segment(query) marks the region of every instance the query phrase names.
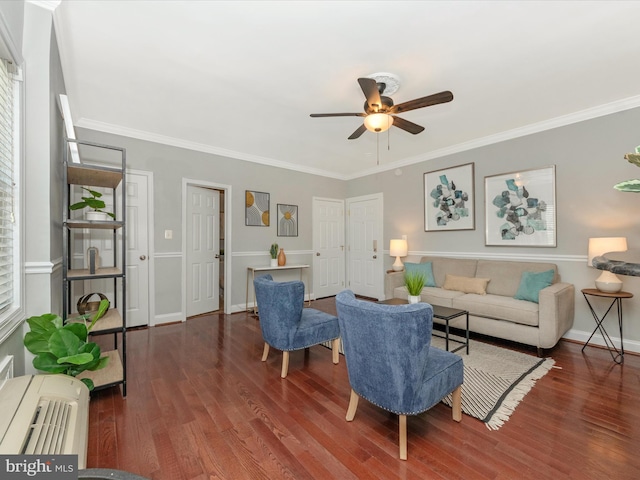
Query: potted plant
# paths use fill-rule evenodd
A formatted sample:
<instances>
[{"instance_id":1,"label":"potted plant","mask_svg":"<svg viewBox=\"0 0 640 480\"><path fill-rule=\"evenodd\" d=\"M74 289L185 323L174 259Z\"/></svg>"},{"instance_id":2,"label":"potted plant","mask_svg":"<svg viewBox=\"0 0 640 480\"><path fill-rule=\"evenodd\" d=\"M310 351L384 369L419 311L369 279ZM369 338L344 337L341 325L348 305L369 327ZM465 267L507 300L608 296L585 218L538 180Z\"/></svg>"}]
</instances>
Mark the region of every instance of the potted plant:
<instances>
[{"instance_id":1,"label":"potted plant","mask_svg":"<svg viewBox=\"0 0 640 480\"><path fill-rule=\"evenodd\" d=\"M69 210L78 210L84 208L88 208L93 209L86 213L87 220L108 220L108 217L115 219L114 213L102 211L106 206L105 202L99 197L102 197L102 193L96 191L86 187L80 187L84 190L89 193L90 196L83 196L81 201L70 205Z\"/></svg>"},{"instance_id":2,"label":"potted plant","mask_svg":"<svg viewBox=\"0 0 640 480\"><path fill-rule=\"evenodd\" d=\"M409 272L405 274L405 284L409 295L408 299L409 303L416 303L420 302L420 295L425 283L425 275L420 272Z\"/></svg>"},{"instance_id":3,"label":"potted plant","mask_svg":"<svg viewBox=\"0 0 640 480\"><path fill-rule=\"evenodd\" d=\"M30 317L27 321L31 330L24 336L24 345L34 355L33 366L38 370L50 373L60 373L69 375L74 377L87 370L94 371L105 367L108 362L108 357L101 357L100 347L96 343L88 342L88 334L98 319L102 317L109 307L109 300L101 300L99 307L88 327L84 321L64 323L61 317L55 314L51 313ZM86 378L80 379L91 391L94 387L93 380ZM78 318L87 320L89 315L84 315Z\"/></svg>"},{"instance_id":4,"label":"potted plant","mask_svg":"<svg viewBox=\"0 0 640 480\"><path fill-rule=\"evenodd\" d=\"M277 243L273 243L270 248L270 257L271 255L270 266L273 267L278 266L278 259L277 261L278 253L278 245Z\"/></svg>"}]
</instances>

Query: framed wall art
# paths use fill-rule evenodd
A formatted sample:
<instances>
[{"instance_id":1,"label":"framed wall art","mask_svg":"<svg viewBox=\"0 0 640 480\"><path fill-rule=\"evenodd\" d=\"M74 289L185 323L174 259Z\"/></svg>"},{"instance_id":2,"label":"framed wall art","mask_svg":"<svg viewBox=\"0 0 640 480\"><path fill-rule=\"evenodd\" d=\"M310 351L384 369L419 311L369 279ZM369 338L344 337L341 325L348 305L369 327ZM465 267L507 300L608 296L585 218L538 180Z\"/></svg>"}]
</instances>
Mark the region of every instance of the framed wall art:
<instances>
[{"instance_id":1,"label":"framed wall art","mask_svg":"<svg viewBox=\"0 0 640 480\"><path fill-rule=\"evenodd\" d=\"M298 205L277 204L277 236L288 237L298 237Z\"/></svg>"},{"instance_id":2,"label":"framed wall art","mask_svg":"<svg viewBox=\"0 0 640 480\"><path fill-rule=\"evenodd\" d=\"M485 241L486 245L511 246L556 247L556 211L555 166L509 173L485 177Z\"/></svg>"},{"instance_id":3,"label":"framed wall art","mask_svg":"<svg viewBox=\"0 0 640 480\"><path fill-rule=\"evenodd\" d=\"M474 162L465 165L424 173L424 219L425 231L475 230L474 167Z\"/></svg>"},{"instance_id":4,"label":"framed wall art","mask_svg":"<svg viewBox=\"0 0 640 480\"><path fill-rule=\"evenodd\" d=\"M250 226L270 226L270 219L269 215L270 203L270 194L268 193L245 190L245 225Z\"/></svg>"}]
</instances>

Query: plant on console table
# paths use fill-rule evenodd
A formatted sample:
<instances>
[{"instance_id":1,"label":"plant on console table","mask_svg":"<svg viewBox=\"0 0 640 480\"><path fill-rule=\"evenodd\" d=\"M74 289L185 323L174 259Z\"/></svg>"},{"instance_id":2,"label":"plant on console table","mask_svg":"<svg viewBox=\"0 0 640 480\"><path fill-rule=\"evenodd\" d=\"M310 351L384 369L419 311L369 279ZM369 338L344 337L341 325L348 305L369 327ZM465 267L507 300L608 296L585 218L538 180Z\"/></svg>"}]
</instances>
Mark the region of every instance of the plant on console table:
<instances>
[{"instance_id":1,"label":"plant on console table","mask_svg":"<svg viewBox=\"0 0 640 480\"><path fill-rule=\"evenodd\" d=\"M98 319L102 317L109 307L109 300L101 300L99 307L87 328L84 321L64 323L61 317L52 313L44 314L40 316L33 316L27 319L30 329L24 338L24 345L30 352L34 354L33 365L37 370L49 373L60 373L72 376L76 376L87 370L93 371L104 368L108 362L108 357L101 357L101 349L96 343L88 342L88 334ZM93 380L86 378L80 379L91 391L94 387ZM78 317L82 320L88 320L88 314Z\"/></svg>"},{"instance_id":2,"label":"plant on console table","mask_svg":"<svg viewBox=\"0 0 640 480\"><path fill-rule=\"evenodd\" d=\"M278 245L277 243L273 243L270 248L270 254L271 258L270 265L271 266L273 267L278 266L278 259L277 261L278 253Z\"/></svg>"},{"instance_id":3,"label":"plant on console table","mask_svg":"<svg viewBox=\"0 0 640 480\"><path fill-rule=\"evenodd\" d=\"M408 299L409 303L420 303L420 295L425 283L425 275L420 272L407 272L404 277L405 279L405 284L409 295Z\"/></svg>"},{"instance_id":4,"label":"plant on console table","mask_svg":"<svg viewBox=\"0 0 640 480\"><path fill-rule=\"evenodd\" d=\"M103 210L106 206L105 202L101 199L102 195L101 193L85 187L80 187L87 192L91 196L83 196L81 201L74 204L70 205L69 210L77 210L85 208L90 208L91 210L86 213L87 220L109 220L108 216L115 220L115 216L112 212L107 212Z\"/></svg>"}]
</instances>

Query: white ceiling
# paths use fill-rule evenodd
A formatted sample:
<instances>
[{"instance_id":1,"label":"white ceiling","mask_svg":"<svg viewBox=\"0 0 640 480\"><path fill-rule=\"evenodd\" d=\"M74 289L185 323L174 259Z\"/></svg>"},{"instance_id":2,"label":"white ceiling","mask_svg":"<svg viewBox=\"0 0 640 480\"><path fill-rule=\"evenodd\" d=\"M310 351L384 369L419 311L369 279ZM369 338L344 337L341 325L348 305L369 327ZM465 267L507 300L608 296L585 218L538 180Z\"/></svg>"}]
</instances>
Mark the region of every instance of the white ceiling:
<instances>
[{"instance_id":1,"label":"white ceiling","mask_svg":"<svg viewBox=\"0 0 640 480\"><path fill-rule=\"evenodd\" d=\"M640 2L630 1L495 1L337 1L63 1L54 13L65 81L75 125L333 177L347 179L634 107L640 106ZM450 89L455 97L452 102L403 113L404 118L427 128L415 136L393 127L389 135L366 132L357 140L346 139L363 122L360 117L310 118L309 113L363 112L364 97L356 79L377 72L392 72L401 78L401 88L392 96L395 104Z\"/></svg>"}]
</instances>

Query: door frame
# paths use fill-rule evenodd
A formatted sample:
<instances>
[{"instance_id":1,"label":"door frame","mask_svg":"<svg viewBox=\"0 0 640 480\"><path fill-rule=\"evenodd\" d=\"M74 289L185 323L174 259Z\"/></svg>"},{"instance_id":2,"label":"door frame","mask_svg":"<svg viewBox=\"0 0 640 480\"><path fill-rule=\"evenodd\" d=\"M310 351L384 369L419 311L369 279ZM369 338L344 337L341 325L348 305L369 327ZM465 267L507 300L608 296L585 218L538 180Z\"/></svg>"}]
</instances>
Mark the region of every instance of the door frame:
<instances>
[{"instance_id":1,"label":"door frame","mask_svg":"<svg viewBox=\"0 0 640 480\"><path fill-rule=\"evenodd\" d=\"M192 186L220 190L224 192L224 227L225 231L224 244L224 283L225 287L224 298L223 312L227 314L231 313L231 292L228 287L232 284L232 252L231 243L232 233L231 224L232 214L231 209L232 185L222 184L195 179L191 179L182 177L182 270L181 274L182 278L181 312L181 316L186 322L186 309L187 299L186 284L187 266L186 262L187 258L187 186Z\"/></svg>"}]
</instances>

